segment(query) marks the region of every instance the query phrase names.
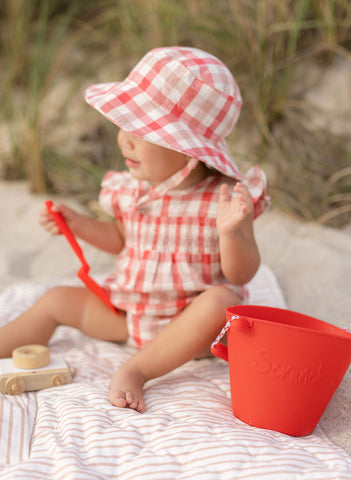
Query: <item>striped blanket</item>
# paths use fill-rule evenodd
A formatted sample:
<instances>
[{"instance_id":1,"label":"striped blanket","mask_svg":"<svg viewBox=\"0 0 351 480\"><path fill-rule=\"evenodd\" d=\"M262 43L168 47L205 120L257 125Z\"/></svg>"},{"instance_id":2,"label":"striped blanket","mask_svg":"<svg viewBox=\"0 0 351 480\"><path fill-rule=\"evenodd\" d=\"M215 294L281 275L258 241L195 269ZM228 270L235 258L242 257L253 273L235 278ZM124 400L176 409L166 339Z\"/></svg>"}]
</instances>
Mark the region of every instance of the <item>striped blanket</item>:
<instances>
[{"instance_id":1,"label":"striped blanket","mask_svg":"<svg viewBox=\"0 0 351 480\"><path fill-rule=\"evenodd\" d=\"M351 480L351 458L326 438L319 427L309 437L293 438L276 432L250 427L234 417L231 409L228 365L217 359L194 360L166 375L147 383L145 395L147 411L141 415L133 410L115 408L108 402L108 387L111 374L134 352L131 348L89 338L68 327L60 327L50 342L52 352L60 353L78 371L71 384L16 396L0 395L0 476L2 480L22 479L43 480L106 480L110 479L131 480L170 480L174 479L209 480L235 479L300 480ZM32 303L51 285L27 284L8 288L0 297L0 323L4 324ZM249 286L253 303L285 308L284 299L272 271L263 265Z\"/></svg>"}]
</instances>

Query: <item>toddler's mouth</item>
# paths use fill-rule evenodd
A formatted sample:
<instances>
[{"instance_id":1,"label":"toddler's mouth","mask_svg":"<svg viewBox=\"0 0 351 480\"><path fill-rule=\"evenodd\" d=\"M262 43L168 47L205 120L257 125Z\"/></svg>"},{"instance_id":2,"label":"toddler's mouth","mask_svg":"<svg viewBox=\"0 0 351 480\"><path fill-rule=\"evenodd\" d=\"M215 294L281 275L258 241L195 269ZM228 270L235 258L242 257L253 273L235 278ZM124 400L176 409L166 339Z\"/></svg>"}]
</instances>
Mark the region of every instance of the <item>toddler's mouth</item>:
<instances>
[{"instance_id":1,"label":"toddler's mouth","mask_svg":"<svg viewBox=\"0 0 351 480\"><path fill-rule=\"evenodd\" d=\"M135 168L139 166L140 164L140 162L133 160L129 158L126 158L125 163L127 167L131 168Z\"/></svg>"}]
</instances>

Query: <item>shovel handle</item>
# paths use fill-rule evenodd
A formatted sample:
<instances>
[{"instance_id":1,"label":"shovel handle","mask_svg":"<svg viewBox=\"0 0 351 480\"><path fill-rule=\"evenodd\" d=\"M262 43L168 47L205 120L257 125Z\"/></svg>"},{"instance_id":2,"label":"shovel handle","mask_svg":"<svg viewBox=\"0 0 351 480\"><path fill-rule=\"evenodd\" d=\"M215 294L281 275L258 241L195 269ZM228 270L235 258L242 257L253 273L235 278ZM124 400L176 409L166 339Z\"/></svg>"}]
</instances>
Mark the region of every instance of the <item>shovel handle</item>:
<instances>
[{"instance_id":1,"label":"shovel handle","mask_svg":"<svg viewBox=\"0 0 351 480\"><path fill-rule=\"evenodd\" d=\"M85 270L89 273L89 266L84 256L81 248L76 240L76 239L72 232L68 226L63 216L60 212L56 212L52 210L53 203L50 199L45 202L46 207L59 229L61 233L65 236L71 247L81 262Z\"/></svg>"},{"instance_id":2,"label":"shovel handle","mask_svg":"<svg viewBox=\"0 0 351 480\"><path fill-rule=\"evenodd\" d=\"M119 314L111 302L107 293L100 285L95 282L89 274L90 267L83 254L83 252L76 239L73 233L68 226L63 216L60 212L56 212L52 210L53 204L51 200L45 201L45 204L47 209L60 230L60 231L66 238L74 252L80 261L82 266L76 275L81 279L88 289L96 295L102 301L118 316Z\"/></svg>"}]
</instances>

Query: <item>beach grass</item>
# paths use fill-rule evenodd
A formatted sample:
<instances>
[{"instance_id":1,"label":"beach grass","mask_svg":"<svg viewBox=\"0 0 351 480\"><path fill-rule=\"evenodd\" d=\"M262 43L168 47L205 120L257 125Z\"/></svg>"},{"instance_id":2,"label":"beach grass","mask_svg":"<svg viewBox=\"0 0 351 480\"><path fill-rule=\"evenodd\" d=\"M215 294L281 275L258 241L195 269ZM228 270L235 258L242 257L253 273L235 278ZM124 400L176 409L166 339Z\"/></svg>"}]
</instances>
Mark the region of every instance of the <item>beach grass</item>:
<instances>
[{"instance_id":1,"label":"beach grass","mask_svg":"<svg viewBox=\"0 0 351 480\"><path fill-rule=\"evenodd\" d=\"M261 163L268 173L272 198L276 204L305 218L337 226L347 223L351 218L351 160L350 145L343 136L307 121L310 107L303 99L304 84L308 85L309 64L327 69L340 59L351 62L351 3L346 0L202 0L74 0L0 0L0 100L2 105L0 123L0 176L7 179L28 178L33 192L51 191L79 195L84 202L96 197L102 175L109 168L124 168L115 144L115 128L84 104L84 89L93 82L121 80L140 57L153 46L184 45L198 47L216 55L225 62L234 74L241 88L244 104L240 121L228 141L233 154L244 169L254 163Z\"/></svg>"}]
</instances>

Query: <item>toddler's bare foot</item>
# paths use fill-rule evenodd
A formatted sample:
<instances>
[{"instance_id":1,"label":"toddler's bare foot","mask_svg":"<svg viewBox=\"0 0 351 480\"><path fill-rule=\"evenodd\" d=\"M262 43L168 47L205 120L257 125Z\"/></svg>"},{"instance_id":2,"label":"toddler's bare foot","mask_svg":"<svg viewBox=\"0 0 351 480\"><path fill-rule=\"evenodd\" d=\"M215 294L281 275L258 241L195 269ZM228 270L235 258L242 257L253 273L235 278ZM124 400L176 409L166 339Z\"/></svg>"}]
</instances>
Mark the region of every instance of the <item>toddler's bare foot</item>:
<instances>
[{"instance_id":1,"label":"toddler's bare foot","mask_svg":"<svg viewBox=\"0 0 351 480\"><path fill-rule=\"evenodd\" d=\"M115 406L120 407L132 408L141 413L145 411L146 407L143 398L143 387L145 380L141 372L136 368L125 363L113 376L110 383L109 401Z\"/></svg>"}]
</instances>

